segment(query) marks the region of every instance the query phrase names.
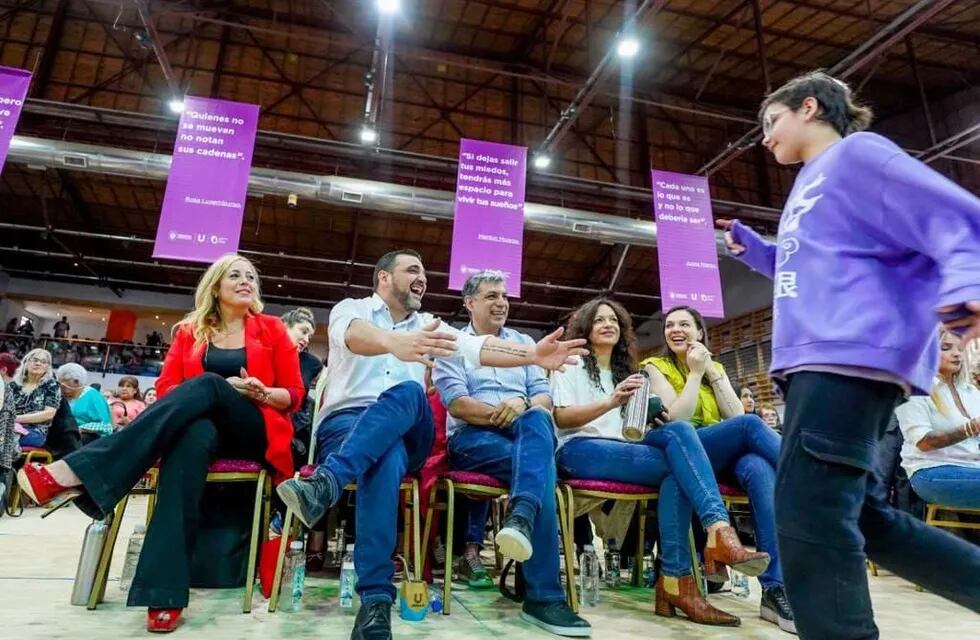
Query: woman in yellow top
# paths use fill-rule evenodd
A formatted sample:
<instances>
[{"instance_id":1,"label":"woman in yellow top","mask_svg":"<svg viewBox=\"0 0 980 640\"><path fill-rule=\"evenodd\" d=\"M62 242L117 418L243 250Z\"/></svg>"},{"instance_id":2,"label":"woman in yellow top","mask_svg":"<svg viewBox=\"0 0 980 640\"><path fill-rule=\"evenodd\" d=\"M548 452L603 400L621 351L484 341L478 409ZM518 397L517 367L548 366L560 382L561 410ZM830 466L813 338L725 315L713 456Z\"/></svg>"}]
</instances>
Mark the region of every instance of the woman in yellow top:
<instances>
[{"instance_id":1,"label":"woman in yellow top","mask_svg":"<svg viewBox=\"0 0 980 640\"><path fill-rule=\"evenodd\" d=\"M664 320L665 355L640 362L651 379L651 391L660 397L670 419L690 422L694 425L714 472L722 483L738 484L749 496L758 548L770 555L771 561L766 571L758 577L763 589L761 615L787 631L795 632L793 616L786 597L778 555L774 507L775 471L782 439L755 414L746 414L742 403L720 363L713 362L708 347L706 326L700 312L682 305L667 311ZM708 580L724 581L725 575L708 575Z\"/></svg>"}]
</instances>

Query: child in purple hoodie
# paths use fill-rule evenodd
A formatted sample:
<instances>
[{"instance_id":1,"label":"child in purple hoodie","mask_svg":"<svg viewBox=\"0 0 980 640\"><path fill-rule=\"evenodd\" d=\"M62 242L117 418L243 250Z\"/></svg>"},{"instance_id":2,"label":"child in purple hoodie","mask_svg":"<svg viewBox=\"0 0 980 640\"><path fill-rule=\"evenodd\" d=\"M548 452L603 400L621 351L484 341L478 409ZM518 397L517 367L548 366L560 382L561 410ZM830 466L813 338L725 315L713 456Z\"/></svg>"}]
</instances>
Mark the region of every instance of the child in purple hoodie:
<instances>
[{"instance_id":1,"label":"child in purple hoodie","mask_svg":"<svg viewBox=\"0 0 980 640\"><path fill-rule=\"evenodd\" d=\"M877 447L896 405L910 393L928 393L938 366L937 324L942 319L971 338L980 334L980 201L880 135L859 132L870 124L871 111L855 104L847 85L819 71L794 79L768 96L760 109L765 145L780 164L803 163L783 211L776 244L769 243L738 221L720 220L730 252L755 270L774 279L772 374L781 380L788 401L776 483L776 522L786 588L801 638L878 639L868 592L865 556L931 591L980 613L980 549L891 508L873 471Z\"/></svg>"}]
</instances>

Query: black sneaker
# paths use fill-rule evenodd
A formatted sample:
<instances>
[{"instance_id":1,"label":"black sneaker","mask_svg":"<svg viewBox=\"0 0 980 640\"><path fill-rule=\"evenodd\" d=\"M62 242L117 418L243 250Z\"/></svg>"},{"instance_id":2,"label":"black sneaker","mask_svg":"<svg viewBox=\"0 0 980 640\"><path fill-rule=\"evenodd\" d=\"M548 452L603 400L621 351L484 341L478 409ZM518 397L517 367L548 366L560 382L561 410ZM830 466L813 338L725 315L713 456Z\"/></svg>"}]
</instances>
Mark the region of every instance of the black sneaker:
<instances>
[{"instance_id":1,"label":"black sneaker","mask_svg":"<svg viewBox=\"0 0 980 640\"><path fill-rule=\"evenodd\" d=\"M391 625L391 613L392 603L385 600L362 603L355 620L354 627L350 636L350 640L392 640Z\"/></svg>"},{"instance_id":2,"label":"black sneaker","mask_svg":"<svg viewBox=\"0 0 980 640\"><path fill-rule=\"evenodd\" d=\"M540 603L525 601L522 607L521 618L527 622L557 635L572 637L590 637L592 630L590 623L573 612L564 601Z\"/></svg>"},{"instance_id":3,"label":"black sneaker","mask_svg":"<svg viewBox=\"0 0 980 640\"><path fill-rule=\"evenodd\" d=\"M761 618L767 621L778 625L780 629L788 633L797 634L794 616L783 586L779 585L763 589L761 600L760 613Z\"/></svg>"},{"instance_id":4,"label":"black sneaker","mask_svg":"<svg viewBox=\"0 0 980 640\"><path fill-rule=\"evenodd\" d=\"M532 535L532 525L528 520L521 516L510 512L505 519L500 530L495 537L495 543L501 555L523 563L530 558L533 550L531 541Z\"/></svg>"},{"instance_id":5,"label":"black sneaker","mask_svg":"<svg viewBox=\"0 0 980 640\"><path fill-rule=\"evenodd\" d=\"M494 584L482 562L478 554L469 555L465 554L456 560L454 568L460 579L466 582L470 588L477 589L492 589Z\"/></svg>"},{"instance_id":6,"label":"black sneaker","mask_svg":"<svg viewBox=\"0 0 980 640\"><path fill-rule=\"evenodd\" d=\"M300 479L291 479L279 484L276 490L279 497L308 528L316 524L325 513L338 499L339 492L336 488L334 480L324 471L318 468L310 478Z\"/></svg>"}]
</instances>

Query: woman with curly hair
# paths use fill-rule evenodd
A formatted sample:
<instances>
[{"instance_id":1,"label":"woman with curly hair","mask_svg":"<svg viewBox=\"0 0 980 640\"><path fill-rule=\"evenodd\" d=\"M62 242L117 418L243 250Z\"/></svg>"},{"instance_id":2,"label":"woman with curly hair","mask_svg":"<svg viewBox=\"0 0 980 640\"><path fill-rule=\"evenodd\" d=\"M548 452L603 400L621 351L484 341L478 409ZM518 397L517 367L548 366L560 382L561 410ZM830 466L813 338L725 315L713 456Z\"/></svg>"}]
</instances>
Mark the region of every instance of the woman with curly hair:
<instances>
[{"instance_id":1,"label":"woman with curly hair","mask_svg":"<svg viewBox=\"0 0 980 640\"><path fill-rule=\"evenodd\" d=\"M552 381L558 439L557 465L564 476L659 486L658 518L661 538L661 570L655 593L655 613L672 617L677 607L696 623L731 626L739 625L740 619L710 605L700 593L693 578L688 549L688 530L694 510L708 533L708 545L705 551L706 562L730 565L749 575L758 575L769 565L769 555L744 549L731 525L709 462L691 424L675 420L647 433L639 443L625 440L622 435L623 408L644 382L641 374L637 374L636 339L629 314L620 303L604 297L590 301L574 312L567 330L570 339L586 338L588 353L575 365L553 374Z\"/></svg>"}]
</instances>

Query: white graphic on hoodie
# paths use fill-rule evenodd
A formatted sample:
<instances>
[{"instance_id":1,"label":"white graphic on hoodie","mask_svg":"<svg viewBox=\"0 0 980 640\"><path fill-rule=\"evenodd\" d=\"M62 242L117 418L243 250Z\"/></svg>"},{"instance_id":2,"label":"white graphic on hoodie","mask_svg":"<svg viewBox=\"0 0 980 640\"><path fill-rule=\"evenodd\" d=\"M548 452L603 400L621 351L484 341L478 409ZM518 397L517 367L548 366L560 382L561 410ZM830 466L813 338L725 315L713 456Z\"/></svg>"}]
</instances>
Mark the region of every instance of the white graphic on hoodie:
<instances>
[{"instance_id":1,"label":"white graphic on hoodie","mask_svg":"<svg viewBox=\"0 0 980 640\"><path fill-rule=\"evenodd\" d=\"M795 190L785 208L786 214L781 223L780 233L782 237L779 246L781 254L778 260L774 284L774 298L798 298L798 273L794 271L780 271L799 250L799 242L797 238L786 235L798 231L802 217L811 211L815 205L824 195L818 193L810 194L816 189L827 179L821 172L813 181Z\"/></svg>"}]
</instances>

